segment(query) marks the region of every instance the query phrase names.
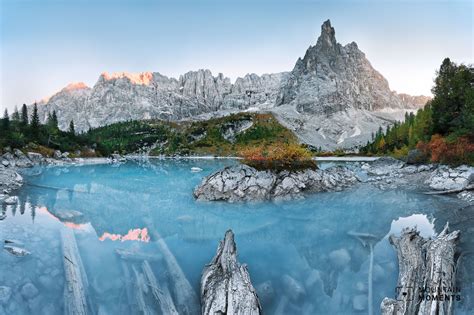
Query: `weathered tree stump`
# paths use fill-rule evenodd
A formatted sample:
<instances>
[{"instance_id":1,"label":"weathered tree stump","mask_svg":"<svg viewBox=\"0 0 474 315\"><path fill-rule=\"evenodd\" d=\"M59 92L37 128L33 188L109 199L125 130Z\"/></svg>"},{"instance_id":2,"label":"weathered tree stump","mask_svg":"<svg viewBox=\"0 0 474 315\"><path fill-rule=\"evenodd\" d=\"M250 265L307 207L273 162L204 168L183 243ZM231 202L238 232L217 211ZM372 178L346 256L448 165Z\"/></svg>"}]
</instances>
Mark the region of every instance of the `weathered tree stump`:
<instances>
[{"instance_id":1,"label":"weathered tree stump","mask_svg":"<svg viewBox=\"0 0 474 315\"><path fill-rule=\"evenodd\" d=\"M455 257L456 245L460 232L456 231L449 233L447 223L442 232L433 239L426 239L420 236L418 231L413 228L407 228L403 230L400 237L390 236L389 241L397 250L399 265L399 274L396 299L385 298L381 304L381 311L383 315L417 315L440 314L452 314L453 297L445 298L444 294L450 294L442 291L448 288L455 288ZM444 298L435 298L441 294ZM426 298L428 293L430 297Z\"/></svg>"},{"instance_id":2,"label":"weathered tree stump","mask_svg":"<svg viewBox=\"0 0 474 315\"><path fill-rule=\"evenodd\" d=\"M217 252L210 264L205 267L201 279L201 303L203 315L212 314L261 314L262 311L258 297L252 284L250 278L246 265L242 265L238 263L237 258L236 245L234 241L234 235L232 231L228 230L225 235L224 240L220 242Z\"/></svg>"}]
</instances>

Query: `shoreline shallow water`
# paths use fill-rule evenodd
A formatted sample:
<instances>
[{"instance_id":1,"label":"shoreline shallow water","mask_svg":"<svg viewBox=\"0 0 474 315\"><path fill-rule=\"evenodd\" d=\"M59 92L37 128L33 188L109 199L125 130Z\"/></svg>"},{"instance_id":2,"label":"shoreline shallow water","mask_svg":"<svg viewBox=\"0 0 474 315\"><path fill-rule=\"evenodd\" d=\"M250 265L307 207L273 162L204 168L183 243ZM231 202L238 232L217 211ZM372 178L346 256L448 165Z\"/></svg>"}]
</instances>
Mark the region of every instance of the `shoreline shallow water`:
<instances>
[{"instance_id":1,"label":"shoreline shallow water","mask_svg":"<svg viewBox=\"0 0 474 315\"><path fill-rule=\"evenodd\" d=\"M58 233L62 229L73 229L90 283L94 307L114 313L126 313L130 306L121 290L128 286L123 278L117 249L150 255L160 255L155 232L159 233L198 295L201 271L215 253L217 243L229 227L234 231L239 253L239 261L248 264L251 279L261 299L264 312L272 314L282 309L285 313L332 313L361 314L367 311L367 286L370 251L348 232L372 233L378 237L374 245L374 286L373 309L378 310L382 297L393 295L397 275L396 254L387 241L390 233L399 233L403 227L417 225L423 236L428 237L439 231L447 220L452 221L452 210L467 206L463 200L444 196L426 196L413 191L394 189L382 190L368 184L344 191L313 194L302 200L239 204L196 202L190 193L203 177L225 166L236 164L235 160L167 160L139 163L129 162L115 165L109 164L43 167L29 175L25 173L25 180L31 184L18 191L19 203L2 207L7 218L0 222L2 226L1 238L18 239L32 254L23 260L11 256L4 250L0 256L0 263L12 273L0 273L0 280L14 292L20 292L29 282L40 292L31 298L14 294L3 307L7 313L13 310L15 314L27 314L32 307L49 310L49 314L61 314L62 289L63 275ZM468 229L472 222L460 209L458 222L453 225L469 240L464 247L473 245ZM158 261L149 264L159 280L169 285L173 279L166 278L166 268ZM84 215L73 220L64 220L63 211L78 211ZM463 284L463 294L471 294L468 284ZM203 169L201 173L191 173L191 166Z\"/></svg>"}]
</instances>

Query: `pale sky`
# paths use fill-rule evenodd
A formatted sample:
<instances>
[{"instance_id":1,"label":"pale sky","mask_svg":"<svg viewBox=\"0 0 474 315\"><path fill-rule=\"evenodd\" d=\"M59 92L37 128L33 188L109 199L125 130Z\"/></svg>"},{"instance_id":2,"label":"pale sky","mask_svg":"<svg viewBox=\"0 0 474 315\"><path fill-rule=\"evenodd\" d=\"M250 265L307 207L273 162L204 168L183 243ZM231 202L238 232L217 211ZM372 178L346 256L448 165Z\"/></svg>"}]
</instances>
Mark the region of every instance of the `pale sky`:
<instances>
[{"instance_id":1,"label":"pale sky","mask_svg":"<svg viewBox=\"0 0 474 315\"><path fill-rule=\"evenodd\" d=\"M308 46L314 45L320 32L320 25L329 18L336 31L336 39L343 45L355 41L375 68L388 80L393 90L415 95L429 95L435 71L446 56L459 63L473 63L473 2L469 0L414 0L410 1L380 0L301 1L249 0L193 0L156 1L146 0L0 0L0 61L0 110L35 101L52 95L70 83L81 81L92 87L102 72L131 72L156 71L168 76L176 77L190 70L209 68L216 76L220 71L233 80L248 73L268 73L292 70L297 58L303 56Z\"/></svg>"}]
</instances>

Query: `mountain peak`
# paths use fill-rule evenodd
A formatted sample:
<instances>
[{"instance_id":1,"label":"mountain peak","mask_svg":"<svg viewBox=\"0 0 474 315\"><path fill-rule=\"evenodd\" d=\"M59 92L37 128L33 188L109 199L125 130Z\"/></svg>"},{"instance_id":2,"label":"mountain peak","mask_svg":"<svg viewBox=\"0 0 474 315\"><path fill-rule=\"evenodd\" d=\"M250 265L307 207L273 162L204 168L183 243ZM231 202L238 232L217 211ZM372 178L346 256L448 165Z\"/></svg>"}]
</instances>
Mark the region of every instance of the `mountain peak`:
<instances>
[{"instance_id":1,"label":"mountain peak","mask_svg":"<svg viewBox=\"0 0 474 315\"><path fill-rule=\"evenodd\" d=\"M319 37L316 45L320 48L333 49L337 44L335 36L335 30L331 25L331 23L329 19L322 24L321 29L321 33L320 37Z\"/></svg>"},{"instance_id":2,"label":"mountain peak","mask_svg":"<svg viewBox=\"0 0 474 315\"><path fill-rule=\"evenodd\" d=\"M101 75L99 80L101 79L105 81L109 81L109 80L125 78L129 80L131 83L145 85L149 85L153 78L153 73L151 72L132 73L126 72L116 72L112 73L104 72Z\"/></svg>"},{"instance_id":3,"label":"mountain peak","mask_svg":"<svg viewBox=\"0 0 474 315\"><path fill-rule=\"evenodd\" d=\"M86 83L81 82L76 82L68 84L64 89L63 87L63 91L72 91L86 89L90 88L85 84Z\"/></svg>"}]
</instances>

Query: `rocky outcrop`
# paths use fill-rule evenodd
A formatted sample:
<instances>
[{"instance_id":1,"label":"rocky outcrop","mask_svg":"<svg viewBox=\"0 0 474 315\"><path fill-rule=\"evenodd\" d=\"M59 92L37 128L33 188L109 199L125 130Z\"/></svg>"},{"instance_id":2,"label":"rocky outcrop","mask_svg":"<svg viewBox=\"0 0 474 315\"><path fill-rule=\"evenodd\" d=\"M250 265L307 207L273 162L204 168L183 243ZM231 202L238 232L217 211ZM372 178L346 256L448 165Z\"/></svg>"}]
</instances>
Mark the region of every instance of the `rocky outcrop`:
<instances>
[{"instance_id":1,"label":"rocky outcrop","mask_svg":"<svg viewBox=\"0 0 474 315\"><path fill-rule=\"evenodd\" d=\"M425 183L428 184L431 189L440 191L457 190L461 191L461 190L465 189L474 184L474 167L471 167L463 165L456 168L450 168L447 166L441 166L431 173L430 177L426 181Z\"/></svg>"},{"instance_id":2,"label":"rocky outcrop","mask_svg":"<svg viewBox=\"0 0 474 315\"><path fill-rule=\"evenodd\" d=\"M204 178L200 185L195 188L194 195L197 200L223 200L232 202L243 201L284 200L298 198L302 198L305 193L325 191L339 191L352 185L358 181L353 172L343 167L333 167L326 170L313 169L309 169L301 171L260 171L246 165L237 165L228 167Z\"/></svg>"},{"instance_id":3,"label":"rocky outcrop","mask_svg":"<svg viewBox=\"0 0 474 315\"><path fill-rule=\"evenodd\" d=\"M396 300L387 298L382 301L381 309L382 315L414 314L423 315L433 314L433 310L437 314L452 314L453 302L456 294L453 290L455 286L456 260L456 244L460 235L459 231L449 232L447 223L442 232L433 239L426 239L420 236L417 230L408 228L403 230L400 237L390 236L389 241L397 249L399 264L399 274Z\"/></svg>"},{"instance_id":4,"label":"rocky outcrop","mask_svg":"<svg viewBox=\"0 0 474 315\"><path fill-rule=\"evenodd\" d=\"M22 176L17 173L14 168L8 168L0 164L0 202L3 199L8 199L5 195L19 188L23 185L23 180Z\"/></svg>"},{"instance_id":5,"label":"rocky outcrop","mask_svg":"<svg viewBox=\"0 0 474 315\"><path fill-rule=\"evenodd\" d=\"M224 124L221 129L221 133L224 139L228 140L233 144L236 140L237 135L252 127L254 122L250 119L242 119L234 122L229 122Z\"/></svg>"},{"instance_id":6,"label":"rocky outcrop","mask_svg":"<svg viewBox=\"0 0 474 315\"><path fill-rule=\"evenodd\" d=\"M210 263L204 268L201 279L201 303L203 315L216 314L262 314L261 306L256 291L251 282L249 273L247 269L246 265L241 265L237 260L237 251L233 232L229 229L225 235L224 240L220 242L215 256Z\"/></svg>"},{"instance_id":7,"label":"rocky outcrop","mask_svg":"<svg viewBox=\"0 0 474 315\"><path fill-rule=\"evenodd\" d=\"M318 39L316 45L309 47L304 57L298 60L293 70L289 75L288 79L282 87L277 100L277 105L288 104L294 104L299 112L314 114L323 114L327 115L350 108L364 109L373 111L385 108L403 108L412 107L414 104L405 104L402 98L390 90L387 80L373 68L355 42L343 46L336 41L335 31L328 19L321 27L321 34Z\"/></svg>"}]
</instances>

